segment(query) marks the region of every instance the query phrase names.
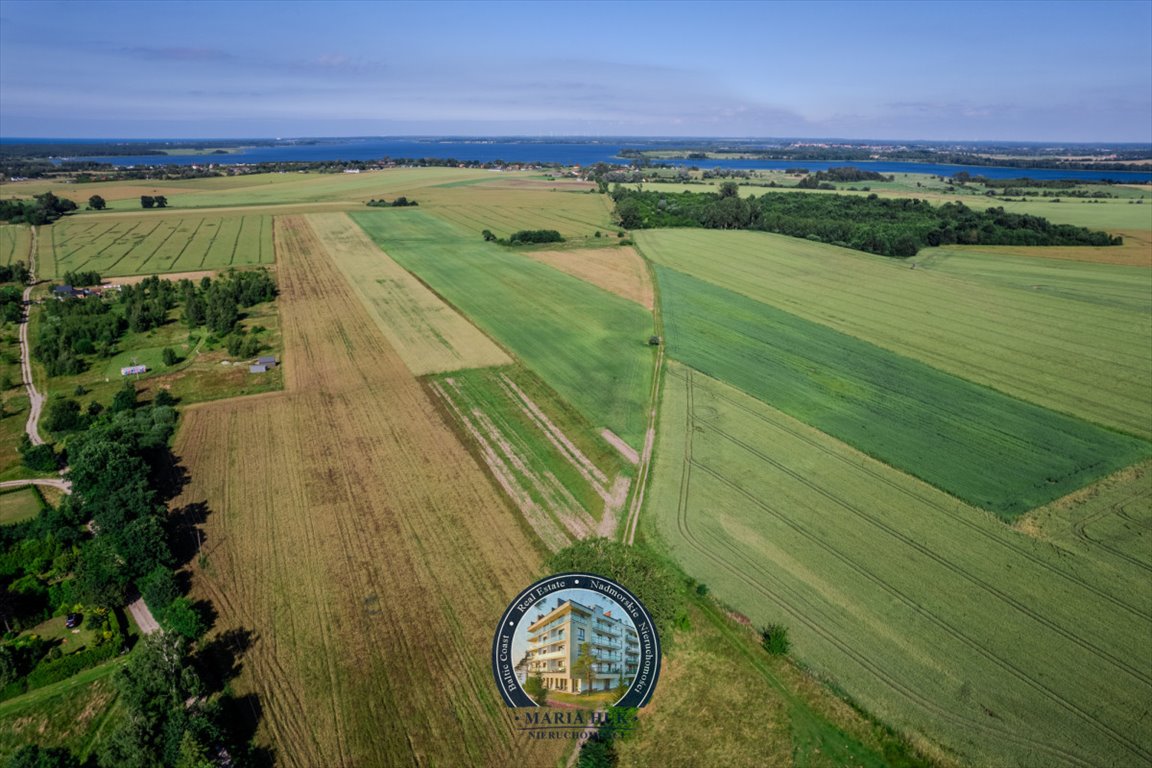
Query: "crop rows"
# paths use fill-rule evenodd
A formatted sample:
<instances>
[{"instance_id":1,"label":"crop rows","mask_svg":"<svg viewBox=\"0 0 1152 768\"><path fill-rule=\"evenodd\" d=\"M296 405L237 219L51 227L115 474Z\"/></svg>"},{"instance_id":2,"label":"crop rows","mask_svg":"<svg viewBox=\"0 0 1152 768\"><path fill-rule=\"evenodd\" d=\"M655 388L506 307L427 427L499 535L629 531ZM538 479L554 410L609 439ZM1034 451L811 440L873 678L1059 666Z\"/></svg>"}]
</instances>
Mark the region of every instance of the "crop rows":
<instances>
[{"instance_id":1,"label":"crop rows","mask_svg":"<svg viewBox=\"0 0 1152 768\"><path fill-rule=\"evenodd\" d=\"M273 259L270 216L176 216L164 215L144 218L108 218L96 221L82 219L60 222L45 230L50 235L53 253L50 265L45 265L44 275L58 277L69 271L95 270L104 276L181 272L270 263Z\"/></svg>"},{"instance_id":2,"label":"crop rows","mask_svg":"<svg viewBox=\"0 0 1152 768\"><path fill-rule=\"evenodd\" d=\"M640 447L646 426L646 401L651 383L651 356L646 344L652 328L651 316L637 304L608 293L561 272L525 258L513 250L481 240L424 211L392 211L351 215L384 251L526 364L536 375L571 404L595 427L608 427L635 448Z\"/></svg>"},{"instance_id":3,"label":"crop rows","mask_svg":"<svg viewBox=\"0 0 1152 768\"><path fill-rule=\"evenodd\" d=\"M421 205L477 236L486 228L502 238L518 230L555 229L567 237L589 237L596 231L609 232L612 228L611 217L603 196L569 192L554 192L547 189L527 189L478 187L470 188L431 189L421 197Z\"/></svg>"},{"instance_id":4,"label":"crop rows","mask_svg":"<svg viewBox=\"0 0 1152 768\"><path fill-rule=\"evenodd\" d=\"M277 220L286 392L257 399L225 401L188 409L175 445L193 478L178 503L203 503L207 511L202 567L194 574L194 590L214 601L221 628L251 630L257 639L245 657L238 690L258 693L265 732L276 744L278 761L290 766L398 765L418 753L430 764L556 763L561 747L517 740L510 712L499 705L489 672L491 619L540 568L540 554L486 477L442 421L427 394L383 338L304 220L291 217Z\"/></svg>"},{"instance_id":5,"label":"crop rows","mask_svg":"<svg viewBox=\"0 0 1152 768\"><path fill-rule=\"evenodd\" d=\"M463 317L392 260L362 230L343 213L307 215L307 221L322 242L324 250L348 280L381 331L416 375L470 368L509 364L511 360L506 353Z\"/></svg>"},{"instance_id":6,"label":"crop rows","mask_svg":"<svg viewBox=\"0 0 1152 768\"><path fill-rule=\"evenodd\" d=\"M783 619L791 624L799 657L891 722L931 733L974 762L1006 759L1024 763L1084 765L1146 761L1152 753L1152 730L1130 706L1152 694L1152 676L1141 650L1152 627L1152 612L1137 578L1112 583L1093 563L1028 538L718 382L674 365L665 387L664 418L651 506L656 529L694 576L706 580L724 600L759 623Z\"/></svg>"},{"instance_id":7,"label":"crop rows","mask_svg":"<svg viewBox=\"0 0 1152 768\"><path fill-rule=\"evenodd\" d=\"M971 383L834 330L673 270L658 266L669 354L887 463L924 480L968 502L1010 518L1074 490L1152 453L1148 442L1127 437Z\"/></svg>"},{"instance_id":8,"label":"crop rows","mask_svg":"<svg viewBox=\"0 0 1152 768\"><path fill-rule=\"evenodd\" d=\"M961 377L1053 409L1145 437L1152 437L1152 401L1146 395L1152 384L1152 314L1109 304L1106 295L1091 303L1040 291L940 274L891 259L867 256L830 246L768 234L678 230L637 233L644 255L660 263L798 316L828 326ZM1149 290L1150 271L1129 270L1131 285Z\"/></svg>"}]
</instances>

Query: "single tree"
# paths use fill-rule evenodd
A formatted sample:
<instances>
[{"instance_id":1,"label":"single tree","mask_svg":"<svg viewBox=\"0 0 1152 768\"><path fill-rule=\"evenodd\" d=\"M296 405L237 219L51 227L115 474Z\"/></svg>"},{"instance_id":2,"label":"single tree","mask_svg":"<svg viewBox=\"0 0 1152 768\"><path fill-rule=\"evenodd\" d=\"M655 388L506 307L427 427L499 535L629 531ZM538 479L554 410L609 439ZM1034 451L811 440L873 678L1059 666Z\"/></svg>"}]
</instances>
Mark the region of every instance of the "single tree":
<instances>
[{"instance_id":1,"label":"single tree","mask_svg":"<svg viewBox=\"0 0 1152 768\"><path fill-rule=\"evenodd\" d=\"M149 209L154 207L156 201L153 196L146 195L142 195L140 199L142 208Z\"/></svg>"},{"instance_id":2,"label":"single tree","mask_svg":"<svg viewBox=\"0 0 1152 768\"><path fill-rule=\"evenodd\" d=\"M137 402L136 391L135 387L131 379L125 379L124 383L120 390L114 395L110 408L113 413L131 410L135 408Z\"/></svg>"},{"instance_id":3,"label":"single tree","mask_svg":"<svg viewBox=\"0 0 1152 768\"><path fill-rule=\"evenodd\" d=\"M158 208L165 208L167 205L167 201L166 197L161 195L162 196L155 196L154 199L155 206Z\"/></svg>"},{"instance_id":4,"label":"single tree","mask_svg":"<svg viewBox=\"0 0 1152 768\"><path fill-rule=\"evenodd\" d=\"M525 692L540 706L545 706L548 695L548 690L540 675L534 675L527 678L524 687Z\"/></svg>"},{"instance_id":5,"label":"single tree","mask_svg":"<svg viewBox=\"0 0 1152 768\"><path fill-rule=\"evenodd\" d=\"M179 362L179 357L175 351L170 347L165 347L162 351L162 359L165 366L172 366Z\"/></svg>"},{"instance_id":6,"label":"single tree","mask_svg":"<svg viewBox=\"0 0 1152 768\"><path fill-rule=\"evenodd\" d=\"M94 210L104 210L106 207L106 201L99 195L92 195L88 201L88 206Z\"/></svg>"},{"instance_id":7,"label":"single tree","mask_svg":"<svg viewBox=\"0 0 1152 768\"><path fill-rule=\"evenodd\" d=\"M761 633L762 645L767 652L772 655L786 655L790 649L790 642L788 634L788 630L786 626L778 623L772 623L762 628Z\"/></svg>"},{"instance_id":8,"label":"single tree","mask_svg":"<svg viewBox=\"0 0 1152 768\"><path fill-rule=\"evenodd\" d=\"M585 683L584 692L591 692L594 684L596 668L595 670L596 659L592 654L590 643L585 642L580 645L578 658L572 663L572 672L575 676L583 678Z\"/></svg>"}]
</instances>

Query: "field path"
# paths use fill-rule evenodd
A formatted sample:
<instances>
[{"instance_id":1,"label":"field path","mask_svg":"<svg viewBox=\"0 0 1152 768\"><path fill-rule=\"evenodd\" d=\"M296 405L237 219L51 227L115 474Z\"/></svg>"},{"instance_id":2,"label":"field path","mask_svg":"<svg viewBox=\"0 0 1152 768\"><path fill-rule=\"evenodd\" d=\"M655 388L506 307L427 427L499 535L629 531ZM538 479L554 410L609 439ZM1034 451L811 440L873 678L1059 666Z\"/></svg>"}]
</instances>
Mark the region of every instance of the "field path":
<instances>
[{"instance_id":1,"label":"field path","mask_svg":"<svg viewBox=\"0 0 1152 768\"><path fill-rule=\"evenodd\" d=\"M20 487L27 485L34 485L52 487L56 488L66 493L71 493L71 485L70 481L58 478L33 478L31 479L25 479L5 481L0 482L0 489Z\"/></svg>"},{"instance_id":2,"label":"field path","mask_svg":"<svg viewBox=\"0 0 1152 768\"><path fill-rule=\"evenodd\" d=\"M31 293L35 283L35 255L37 246L38 226L31 229L32 235L32 245L29 256L30 282L23 292L23 316L20 324L19 337L21 352L21 373L29 398L29 414L25 429L33 445L40 445L44 443L38 431L38 424L45 397L35 388L30 358L30 347L28 337L31 312Z\"/></svg>"},{"instance_id":3,"label":"field path","mask_svg":"<svg viewBox=\"0 0 1152 768\"><path fill-rule=\"evenodd\" d=\"M638 465L635 486L625 522L622 540L629 545L633 545L648 482L651 472L651 461L654 448L662 378L664 371L664 329L661 308L659 283L652 262L637 248L638 253L644 258L653 292L653 312L654 333L660 342L656 349L653 365L652 384L649 397L649 413L646 434Z\"/></svg>"}]
</instances>

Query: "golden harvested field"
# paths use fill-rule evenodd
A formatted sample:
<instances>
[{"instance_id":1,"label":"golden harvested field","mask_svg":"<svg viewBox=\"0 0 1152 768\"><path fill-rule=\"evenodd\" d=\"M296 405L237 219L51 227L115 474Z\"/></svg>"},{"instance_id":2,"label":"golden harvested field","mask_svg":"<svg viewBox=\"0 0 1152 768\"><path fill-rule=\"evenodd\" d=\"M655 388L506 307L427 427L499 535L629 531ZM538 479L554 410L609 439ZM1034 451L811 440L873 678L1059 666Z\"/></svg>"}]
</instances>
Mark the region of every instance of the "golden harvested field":
<instances>
[{"instance_id":1,"label":"golden harvested field","mask_svg":"<svg viewBox=\"0 0 1152 768\"><path fill-rule=\"evenodd\" d=\"M1090 262L1092 263L1152 267L1152 231L1147 230L1131 229L1112 232L1125 238L1122 246L1097 247L1087 246L1074 247L980 246L953 246L960 250L972 250L991 255L1023 256L1033 258Z\"/></svg>"},{"instance_id":2,"label":"golden harvested field","mask_svg":"<svg viewBox=\"0 0 1152 768\"><path fill-rule=\"evenodd\" d=\"M420 207L475 233L478 239L484 229L489 229L499 237L507 237L518 230L555 229L568 239L586 238L592 243L594 232L613 233L617 230L612 222L611 201L607 196L583 192L552 190L551 186L543 188L517 188L508 186L514 179L502 179L499 185L478 187L474 185L430 187L417 192Z\"/></svg>"},{"instance_id":3,"label":"golden harvested field","mask_svg":"<svg viewBox=\"0 0 1152 768\"><path fill-rule=\"evenodd\" d=\"M611 247L606 248L559 251L539 251L527 252L530 257L622 297L635 302L649 310L653 310L654 294L648 271L642 259L632 247Z\"/></svg>"},{"instance_id":4,"label":"golden harvested field","mask_svg":"<svg viewBox=\"0 0 1152 768\"><path fill-rule=\"evenodd\" d=\"M344 213L308 215L306 221L320 242L323 249L343 274L382 333L415 375L510 364L511 360L505 352L467 320L391 259Z\"/></svg>"},{"instance_id":5,"label":"golden harvested field","mask_svg":"<svg viewBox=\"0 0 1152 768\"><path fill-rule=\"evenodd\" d=\"M174 447L192 477L177 505L205 505L204 544L194 575L194 594L210 599L220 615L217 630L242 627L256 634L236 689L258 694L263 717L259 739L274 746L281 766L464 765L555 764L564 746L526 741L513 734L513 714L499 702L490 674L490 635L509 598L541 572L540 551L470 455L447 428L426 393L383 337L304 219L286 217L275 222L284 338L285 393L188 408Z\"/></svg>"}]
</instances>

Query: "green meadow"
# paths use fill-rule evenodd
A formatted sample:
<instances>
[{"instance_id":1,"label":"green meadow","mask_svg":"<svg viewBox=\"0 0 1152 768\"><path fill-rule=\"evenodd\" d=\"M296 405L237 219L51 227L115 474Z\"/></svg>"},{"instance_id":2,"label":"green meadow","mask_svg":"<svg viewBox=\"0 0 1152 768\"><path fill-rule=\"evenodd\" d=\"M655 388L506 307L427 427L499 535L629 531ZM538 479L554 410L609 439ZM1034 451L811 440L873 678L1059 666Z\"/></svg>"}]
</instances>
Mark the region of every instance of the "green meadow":
<instances>
[{"instance_id":1,"label":"green meadow","mask_svg":"<svg viewBox=\"0 0 1152 768\"><path fill-rule=\"evenodd\" d=\"M393 210L357 213L351 215L391 258L409 270L516 356L544 382L572 404L592 425L609 428L634 447L640 447L645 429L652 362L647 340L652 331L652 318L642 307L528 258L507 247L491 243L423 211Z\"/></svg>"},{"instance_id":2,"label":"green meadow","mask_svg":"<svg viewBox=\"0 0 1152 768\"><path fill-rule=\"evenodd\" d=\"M1066 494L1152 453L1150 444L982 387L885 349L671 269L657 267L669 355L702 372L726 382L856 448L979 507L993 511L1007 519Z\"/></svg>"},{"instance_id":3,"label":"green meadow","mask_svg":"<svg viewBox=\"0 0 1152 768\"><path fill-rule=\"evenodd\" d=\"M28 265L31 246L31 228L25 225L14 225L6 224L0 226L0 266L6 266L21 260Z\"/></svg>"},{"instance_id":4,"label":"green meadow","mask_svg":"<svg viewBox=\"0 0 1152 768\"><path fill-rule=\"evenodd\" d=\"M918 742L939 745L962 765L1138 765L1152 760L1152 724L1141 714L1152 693L1152 672L1147 663L1147 639L1152 633L1146 551L1131 563L1106 552L1102 563L1096 544L1080 539L1076 550L1024 535L988 514L888 466L729 385L673 362L665 376L656 464L644 526L692 576L709 584L714 595L759 626L778 621L790 627L794 655L819 678L832 681L868 710ZM1146 509L1134 521L1149 522Z\"/></svg>"},{"instance_id":5,"label":"green meadow","mask_svg":"<svg viewBox=\"0 0 1152 768\"><path fill-rule=\"evenodd\" d=\"M1128 306L1108 301L1118 281L1128 299L1152 289L1151 271L1134 269L1121 277L1101 264L1102 288L1081 282L1076 298L971 276L917 268L905 261L864 254L828 245L766 233L678 229L636 232L636 241L643 254L653 261L804 319L832 328L946 372L1042 406L1145 438L1152 438L1152 315L1136 304ZM1045 271L1045 260L1038 259L1034 269ZM1098 289L1097 301L1083 300Z\"/></svg>"},{"instance_id":6,"label":"green meadow","mask_svg":"<svg viewBox=\"0 0 1152 768\"><path fill-rule=\"evenodd\" d=\"M106 277L214 270L232 267L274 263L272 239L272 217L264 215L230 215L142 216L136 217L84 217L62 220L42 231L38 275L61 278L68 271L95 271Z\"/></svg>"}]
</instances>

